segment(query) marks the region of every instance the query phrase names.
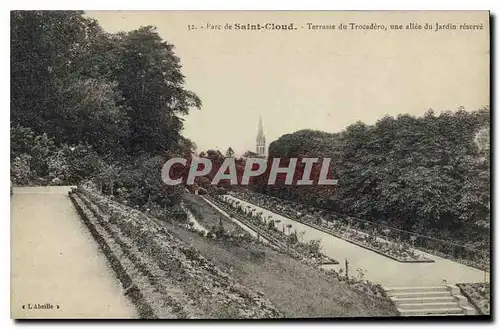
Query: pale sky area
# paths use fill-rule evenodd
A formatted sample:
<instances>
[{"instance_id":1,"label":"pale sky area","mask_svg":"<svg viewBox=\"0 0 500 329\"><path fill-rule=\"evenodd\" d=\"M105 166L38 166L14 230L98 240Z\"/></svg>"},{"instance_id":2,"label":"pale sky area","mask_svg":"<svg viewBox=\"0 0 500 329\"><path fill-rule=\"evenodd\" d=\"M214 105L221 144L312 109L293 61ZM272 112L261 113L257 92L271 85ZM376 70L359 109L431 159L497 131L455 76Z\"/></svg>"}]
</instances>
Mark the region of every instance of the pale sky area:
<instances>
[{"instance_id":1,"label":"pale sky area","mask_svg":"<svg viewBox=\"0 0 500 329\"><path fill-rule=\"evenodd\" d=\"M203 108L186 116L184 134L198 145L198 150L219 149L223 152L230 146L240 155L247 150L254 151L259 117L261 115L268 145L282 135L306 128L336 133L359 120L372 125L386 114L393 115L408 113L419 116L431 108L438 113L444 110L456 110L459 106L474 109L489 105L489 18L487 12L226 12L107 11L91 12L87 15L97 19L107 32L128 31L144 25L156 26L161 37L174 45L176 55L180 57L187 88L197 94L203 102ZM338 23L351 23L402 24L404 29L408 23L431 24L432 30L338 30ZM259 23L294 24L296 31L263 31L224 30L225 23L255 24ZM337 30L309 30L307 23L337 25ZM482 24L484 30L460 30L460 24ZM456 29L435 31L437 24L455 24ZM207 24L222 25L222 30L207 30ZM187 31L190 24L195 25L197 30Z\"/></svg>"}]
</instances>

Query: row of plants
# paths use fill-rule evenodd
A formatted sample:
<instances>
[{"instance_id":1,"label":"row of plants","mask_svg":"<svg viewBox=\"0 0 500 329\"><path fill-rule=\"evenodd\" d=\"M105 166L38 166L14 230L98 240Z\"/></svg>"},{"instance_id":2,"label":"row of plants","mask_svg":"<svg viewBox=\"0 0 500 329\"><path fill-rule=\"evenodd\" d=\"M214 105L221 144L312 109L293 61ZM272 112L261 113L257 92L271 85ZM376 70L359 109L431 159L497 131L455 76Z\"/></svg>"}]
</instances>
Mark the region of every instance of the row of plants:
<instances>
[{"instance_id":1,"label":"row of plants","mask_svg":"<svg viewBox=\"0 0 500 329\"><path fill-rule=\"evenodd\" d=\"M220 232L220 227L213 226L209 228L197 228L191 220L190 222L188 213L191 209L185 209L186 205L181 202L172 206L163 207L151 200L141 205L133 205L128 198L120 193L120 188L116 193L112 195L107 191L96 185L95 182L89 180L82 184L82 187L88 190L93 190L111 200L118 202L135 210L169 223L173 225L180 226L188 230L196 233L203 237L215 238L224 236L236 239L245 239L247 234L232 234L232 232L225 231L223 235Z\"/></svg>"},{"instance_id":2,"label":"row of plants","mask_svg":"<svg viewBox=\"0 0 500 329\"><path fill-rule=\"evenodd\" d=\"M132 208L145 214L166 222L170 224L175 225L209 239L221 240L238 245L257 243L262 243L243 230L228 230L219 217L217 223L207 227L202 225L199 219L203 216L202 212L198 211L194 208L183 202L179 207L162 207L153 202L149 202L141 206L135 205ZM127 200L119 197L111 197L121 203L127 204ZM197 221L199 225L195 225L190 219L190 214ZM86 186L96 186L91 183L86 182Z\"/></svg>"},{"instance_id":3,"label":"row of plants","mask_svg":"<svg viewBox=\"0 0 500 329\"><path fill-rule=\"evenodd\" d=\"M278 220L271 218L264 218L262 212L257 212L255 208L245 206L240 202L229 198L225 195L219 195L214 198L210 198L212 202L232 216L245 224L250 226L259 232L265 232L266 237L271 237L274 241L278 241L286 245L286 253L291 256L302 261L315 269L320 271L329 277L348 285L355 290L373 297L382 299L389 300L382 286L376 283L364 279L365 270L357 268L356 271L349 273L341 268L337 269L331 268L328 269L320 265L340 264L336 261L321 253L321 240L311 240L307 242L301 241L301 233L292 230L293 225L284 226L280 232L277 227Z\"/></svg>"},{"instance_id":4,"label":"row of plants","mask_svg":"<svg viewBox=\"0 0 500 329\"><path fill-rule=\"evenodd\" d=\"M490 313L491 302L490 285L489 283L462 283L457 285L460 289L463 294L481 315L489 315Z\"/></svg>"},{"instance_id":5,"label":"row of plants","mask_svg":"<svg viewBox=\"0 0 500 329\"><path fill-rule=\"evenodd\" d=\"M278 230L275 221L271 218L263 218L262 213L245 207L241 204L230 199L225 196L218 196L211 200L229 214L254 229L258 233L260 232L264 238L268 238L296 258L305 258L318 263L318 265L325 264L338 264L338 262L320 253L321 245L321 240L312 240L307 242L301 241L300 235L297 231L293 231L291 226L287 227L288 232L285 232L285 226L282 231Z\"/></svg>"},{"instance_id":6,"label":"row of plants","mask_svg":"<svg viewBox=\"0 0 500 329\"><path fill-rule=\"evenodd\" d=\"M393 244L399 245L400 252L411 254L413 249L417 248L419 250L489 272L490 268L490 256L488 250L479 250L467 245L461 245L393 228L341 214L331 211L269 196L244 190L230 192L236 197L247 201L272 211L277 212L285 216L298 221L307 221L307 225L314 224L321 224L333 226L336 230L345 231L344 227L355 231L374 236L380 239L386 240L390 245ZM395 249L390 246L389 253L393 253ZM364 234L359 234L361 240Z\"/></svg>"},{"instance_id":7,"label":"row of plants","mask_svg":"<svg viewBox=\"0 0 500 329\"><path fill-rule=\"evenodd\" d=\"M321 230L364 247L375 251L379 253L397 260L407 262L433 262L421 254L415 252L414 248L409 243L402 241L390 241L386 236L382 236L376 228L373 228L367 232L362 232L350 221L343 222L339 220L333 221L328 221L323 219L323 213L310 211L308 209L293 207L290 202L285 203L265 196L248 193L236 192L232 192L236 197L294 220Z\"/></svg>"},{"instance_id":8,"label":"row of plants","mask_svg":"<svg viewBox=\"0 0 500 329\"><path fill-rule=\"evenodd\" d=\"M118 233L127 237L142 254L140 258L151 268L160 268L164 273L157 275L156 280L168 280L175 288L178 297L187 296L188 300L184 311L193 310L189 314L189 318L197 316L192 312L203 313L201 317L218 318L273 318L281 316L279 311L272 305L258 294L239 284L236 280L203 257L198 251L170 233L162 221L104 196L95 190L84 189L80 187L77 192L82 195L98 208L101 213L106 216L108 225L112 225ZM157 290L162 290L162 286L156 286Z\"/></svg>"}]
</instances>

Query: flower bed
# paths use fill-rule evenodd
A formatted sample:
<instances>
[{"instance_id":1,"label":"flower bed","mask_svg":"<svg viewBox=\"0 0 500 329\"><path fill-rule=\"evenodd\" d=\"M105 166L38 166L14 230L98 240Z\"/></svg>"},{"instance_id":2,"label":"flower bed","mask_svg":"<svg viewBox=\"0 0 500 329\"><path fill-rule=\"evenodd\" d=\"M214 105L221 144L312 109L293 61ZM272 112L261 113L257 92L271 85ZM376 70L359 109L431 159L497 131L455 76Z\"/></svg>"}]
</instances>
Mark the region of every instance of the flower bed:
<instances>
[{"instance_id":1,"label":"flower bed","mask_svg":"<svg viewBox=\"0 0 500 329\"><path fill-rule=\"evenodd\" d=\"M338 264L338 261L332 259L318 252L312 252L308 245L308 244L297 241L291 243L288 236L274 228L270 228L258 215L253 215L237 207L234 207L225 201L226 200L222 197L210 200L215 204L232 216L236 218L266 239L273 243L282 251L299 260L316 263L316 265L329 264Z\"/></svg>"},{"instance_id":2,"label":"flower bed","mask_svg":"<svg viewBox=\"0 0 500 329\"><path fill-rule=\"evenodd\" d=\"M463 294L475 308L479 314L486 315L490 315L491 300L490 289L490 283L462 283L457 285Z\"/></svg>"},{"instance_id":3,"label":"flower bed","mask_svg":"<svg viewBox=\"0 0 500 329\"><path fill-rule=\"evenodd\" d=\"M306 214L278 204L274 201L268 203L262 202L260 195L259 199L255 198L246 202L252 201L260 207L279 214L301 223L335 236L390 258L402 262L435 262L422 255L414 252L414 250L409 244L401 242L391 242L386 239L376 237L375 232L367 233L357 231L340 222L327 222L317 215ZM245 200L239 193L237 197Z\"/></svg>"},{"instance_id":4,"label":"flower bed","mask_svg":"<svg viewBox=\"0 0 500 329\"><path fill-rule=\"evenodd\" d=\"M341 233L348 227L347 223L349 216L334 213L324 209L320 209L302 204L248 191L229 192L238 198L257 205L268 210L308 225L311 223L319 224L323 222L330 223L334 223L342 228ZM443 247L435 246L418 245L419 250L460 263L486 271L490 272L490 262L487 251L468 250L470 254L466 255L458 256L453 253L453 248L450 248L445 241ZM409 238L410 231L403 240L407 239L406 243L396 242L399 239L397 230L392 230L390 233L382 236L384 240L388 240L391 244L406 244L405 249L399 247L394 249L406 250L406 255L403 255L403 259L396 255L397 251L393 250L385 253L390 258L398 257L400 261L406 262L408 261L412 262L413 257L411 254L413 243ZM353 224L363 225L356 229L364 232L363 226L370 226L370 221L364 224L360 224L353 220ZM477 256L484 252L484 257ZM422 258L420 261L429 262ZM337 235L337 231L330 234ZM356 240L350 242L358 244ZM372 235L373 232L365 231Z\"/></svg>"},{"instance_id":5,"label":"flower bed","mask_svg":"<svg viewBox=\"0 0 500 329\"><path fill-rule=\"evenodd\" d=\"M434 261L414 252L412 247L403 243L391 243L386 240L377 238L375 236L360 232L352 231L348 231L343 233L322 227L314 226L316 228L343 239L347 241L372 251L400 262L417 263L429 263ZM301 222L307 225L310 223Z\"/></svg>"}]
</instances>

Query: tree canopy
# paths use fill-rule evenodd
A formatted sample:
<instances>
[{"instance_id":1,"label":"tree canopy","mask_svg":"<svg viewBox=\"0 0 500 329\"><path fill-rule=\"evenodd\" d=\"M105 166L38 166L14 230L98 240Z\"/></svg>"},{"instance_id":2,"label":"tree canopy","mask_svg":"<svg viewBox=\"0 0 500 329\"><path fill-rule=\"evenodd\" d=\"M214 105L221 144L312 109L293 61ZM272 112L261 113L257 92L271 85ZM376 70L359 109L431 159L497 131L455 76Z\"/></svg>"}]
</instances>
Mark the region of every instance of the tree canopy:
<instances>
[{"instance_id":1,"label":"tree canopy","mask_svg":"<svg viewBox=\"0 0 500 329\"><path fill-rule=\"evenodd\" d=\"M479 147L484 144L485 129L489 132L490 118L489 107L470 112L462 109L455 112L444 112L436 116L431 109L422 118L404 114L396 117L385 116L372 126L359 122L349 126L341 133L336 134L307 130L285 135L269 146L269 158L332 157L332 170L339 181L338 186L266 186L263 179L258 189L263 192L283 198L321 206L363 218L383 222L399 228L424 233L431 232L442 237L457 238L473 235L477 236L477 240L488 240L487 231L481 229L479 222L484 226L489 227L490 179L489 148ZM479 133L482 138L481 144L476 140Z\"/></svg>"},{"instance_id":2,"label":"tree canopy","mask_svg":"<svg viewBox=\"0 0 500 329\"><path fill-rule=\"evenodd\" d=\"M194 93L184 88L185 78L181 72L180 60L175 54L173 45L161 39L154 27L146 26L133 31L110 34L103 31L95 20L85 17L82 12L68 11L12 11L11 18L12 123L31 128L36 133L50 132L56 143L90 143L100 154L119 153L136 154L140 153L160 154L178 147L183 126L182 120L178 115L188 113L191 108L201 108L201 101Z\"/></svg>"},{"instance_id":3,"label":"tree canopy","mask_svg":"<svg viewBox=\"0 0 500 329\"><path fill-rule=\"evenodd\" d=\"M175 155L189 157L196 146L188 139L182 136L183 122L179 115L185 115L192 109L201 109L201 101L194 93L186 89L180 62L174 51L174 46L161 38L153 26L144 26L135 30L113 34L105 32L94 19L86 17L82 11L11 11L11 142L12 176L16 184L76 183L88 179L98 180L111 194L121 190L139 203L151 199L152 195L160 197L172 195L161 183L160 173L163 159Z\"/></svg>"}]
</instances>

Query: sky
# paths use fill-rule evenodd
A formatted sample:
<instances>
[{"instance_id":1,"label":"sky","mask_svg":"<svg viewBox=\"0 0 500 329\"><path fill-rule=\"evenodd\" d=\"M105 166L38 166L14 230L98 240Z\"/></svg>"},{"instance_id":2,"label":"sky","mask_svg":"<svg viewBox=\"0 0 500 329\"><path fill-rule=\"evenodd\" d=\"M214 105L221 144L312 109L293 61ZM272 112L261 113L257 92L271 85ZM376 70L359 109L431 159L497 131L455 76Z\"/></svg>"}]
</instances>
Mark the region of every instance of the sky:
<instances>
[{"instance_id":1,"label":"sky","mask_svg":"<svg viewBox=\"0 0 500 329\"><path fill-rule=\"evenodd\" d=\"M283 135L304 129L338 132L359 120L371 125L385 115L411 114L421 116L431 107L436 113L446 110L457 110L459 106L475 109L489 105L489 18L487 12L349 12L307 11L303 12L181 11L88 11L87 15L96 19L107 32L130 31L146 24L156 26L161 37L175 46L175 54L181 58L182 72L186 78L186 88L196 93L204 103L201 110L193 110L185 119L183 135L196 143L199 151L216 148L223 152L231 146L239 156L247 150L255 151L259 117L261 115L268 144ZM254 31L234 29L235 24L292 24L298 30L266 30ZM387 24L388 30L351 30L349 24ZM390 25L407 25L411 23L432 26L430 30L391 30ZM336 25L336 30L309 29L308 23L315 25ZM482 30L460 29L463 24L484 26ZM450 28L436 31L436 23ZM232 31L224 29L225 24L233 25ZM348 29L338 29L340 23L346 24ZM188 25L193 25L198 29L188 31ZM208 24L223 28L210 29Z\"/></svg>"}]
</instances>

